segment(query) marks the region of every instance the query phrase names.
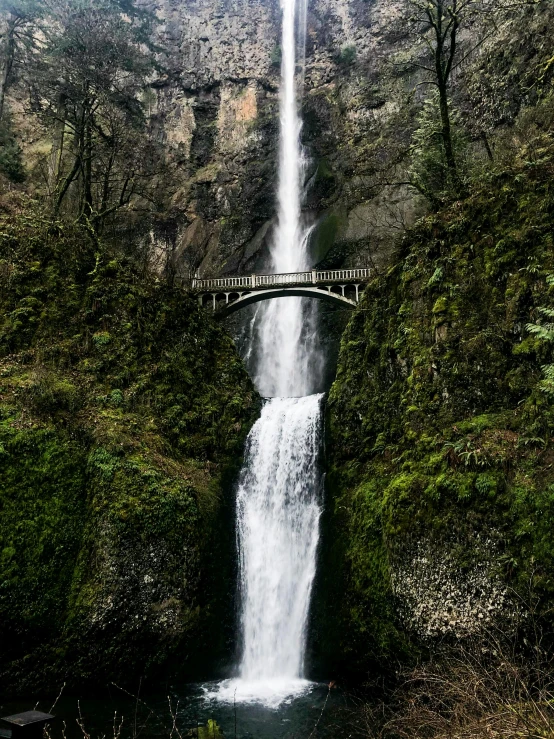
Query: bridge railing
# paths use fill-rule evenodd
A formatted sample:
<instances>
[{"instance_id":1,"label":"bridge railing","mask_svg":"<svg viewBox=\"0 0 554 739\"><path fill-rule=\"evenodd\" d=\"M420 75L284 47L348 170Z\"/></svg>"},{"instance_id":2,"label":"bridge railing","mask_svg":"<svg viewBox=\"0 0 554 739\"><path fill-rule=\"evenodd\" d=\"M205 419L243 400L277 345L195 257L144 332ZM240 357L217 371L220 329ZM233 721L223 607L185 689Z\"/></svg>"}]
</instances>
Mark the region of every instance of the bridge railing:
<instances>
[{"instance_id":1,"label":"bridge railing","mask_svg":"<svg viewBox=\"0 0 554 739\"><path fill-rule=\"evenodd\" d=\"M348 282L360 280L361 281L367 280L371 275L371 269L367 268L361 269L349 269L341 270L319 271L317 273L317 282L339 282L343 281Z\"/></svg>"},{"instance_id":2,"label":"bridge railing","mask_svg":"<svg viewBox=\"0 0 554 739\"><path fill-rule=\"evenodd\" d=\"M276 274L243 276L209 279L193 279L192 288L197 291L211 291L216 290L220 291L251 290L258 288L267 288L275 286L289 286L301 284L310 285L315 285L323 283L362 282L368 279L371 275L371 269L367 268L353 269L318 271L314 270L305 272Z\"/></svg>"}]
</instances>

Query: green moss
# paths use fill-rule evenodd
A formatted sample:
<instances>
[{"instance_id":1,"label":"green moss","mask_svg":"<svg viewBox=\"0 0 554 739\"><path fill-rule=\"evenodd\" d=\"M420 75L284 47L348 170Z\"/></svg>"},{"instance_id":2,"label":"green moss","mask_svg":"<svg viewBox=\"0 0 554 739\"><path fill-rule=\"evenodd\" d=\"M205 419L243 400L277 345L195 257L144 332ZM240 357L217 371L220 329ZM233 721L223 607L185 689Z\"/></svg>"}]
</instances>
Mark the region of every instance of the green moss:
<instances>
[{"instance_id":1,"label":"green moss","mask_svg":"<svg viewBox=\"0 0 554 739\"><path fill-rule=\"evenodd\" d=\"M233 532L225 525L230 484L240 458L244 439L259 409L258 398L231 341L186 292L140 272L133 262L105 244L91 244L85 233L50 222L28 201L25 217L0 217L0 391L3 403L0 424L0 656L0 684L13 692L54 688L63 680L73 683L128 680L172 664L185 672L199 659L205 665L225 647L226 625L232 621L226 587L232 562Z\"/></svg>"},{"instance_id":2,"label":"green moss","mask_svg":"<svg viewBox=\"0 0 554 739\"><path fill-rule=\"evenodd\" d=\"M446 312L448 309L448 299L444 296L440 296L435 303L432 309L433 314L438 314ZM432 276L431 279L432 281Z\"/></svg>"},{"instance_id":3,"label":"green moss","mask_svg":"<svg viewBox=\"0 0 554 739\"><path fill-rule=\"evenodd\" d=\"M0 438L3 452L0 459L0 499L2 503L0 522L0 610L2 614L3 656L15 653L14 640L22 641L25 649L56 633L67 609L75 558L81 545L86 504L85 493L85 459L82 450L66 434L46 428L24 426L20 429L6 421L0 425Z\"/></svg>"},{"instance_id":4,"label":"green moss","mask_svg":"<svg viewBox=\"0 0 554 739\"><path fill-rule=\"evenodd\" d=\"M541 366L551 361L551 348L534 340L524 329L541 305L548 305L546 276L552 268L553 195L549 183L554 172L554 145L543 146L541 162L530 164L534 142L507 171L494 172L465 201L421 220L405 239L396 264L367 288L360 308L344 333L336 382L331 390L328 407L331 494L334 501L328 536L346 541L337 556L340 587L345 593L334 637L345 651L355 645L357 669L363 669L376 660L390 664L391 653L406 655L406 637L391 605L392 593L388 572L395 557L402 557L414 540L472 542L476 535L495 536L499 574L524 599L532 598L548 629L552 630L552 571L554 548L552 521L553 470L551 466L554 413L552 402L540 389ZM463 568L478 554L469 545L453 550Z\"/></svg>"}]
</instances>

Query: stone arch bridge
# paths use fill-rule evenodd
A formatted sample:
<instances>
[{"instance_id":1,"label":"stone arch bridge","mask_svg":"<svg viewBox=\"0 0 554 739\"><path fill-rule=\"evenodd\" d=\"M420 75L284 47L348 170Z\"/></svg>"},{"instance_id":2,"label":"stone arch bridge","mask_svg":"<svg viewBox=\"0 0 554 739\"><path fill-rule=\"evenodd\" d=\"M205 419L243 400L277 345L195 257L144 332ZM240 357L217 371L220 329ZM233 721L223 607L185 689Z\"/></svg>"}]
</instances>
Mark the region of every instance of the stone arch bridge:
<instances>
[{"instance_id":1,"label":"stone arch bridge","mask_svg":"<svg viewBox=\"0 0 554 739\"><path fill-rule=\"evenodd\" d=\"M371 268L318 271L314 270L297 273L241 276L211 279L194 278L192 285L193 292L197 294L200 305L210 307L218 318L223 318L248 305L279 297L294 296L314 298L323 300L345 307L354 308L358 303L362 292L371 276Z\"/></svg>"}]
</instances>

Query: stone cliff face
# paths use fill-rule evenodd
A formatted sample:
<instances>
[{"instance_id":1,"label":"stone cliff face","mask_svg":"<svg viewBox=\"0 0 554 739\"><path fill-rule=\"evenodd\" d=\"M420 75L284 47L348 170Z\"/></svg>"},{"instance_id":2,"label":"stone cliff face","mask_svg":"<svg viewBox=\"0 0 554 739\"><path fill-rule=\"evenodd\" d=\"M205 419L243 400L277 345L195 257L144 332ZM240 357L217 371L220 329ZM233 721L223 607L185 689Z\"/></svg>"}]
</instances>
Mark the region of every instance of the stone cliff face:
<instances>
[{"instance_id":1,"label":"stone cliff face","mask_svg":"<svg viewBox=\"0 0 554 739\"><path fill-rule=\"evenodd\" d=\"M277 1L251 2L230 1L183 3L165 1L160 4L160 41L168 51L169 74L158 90L152 112L161 136L170 144L181 171L182 184L172 203L181 215L174 258L180 269L214 273L246 272L265 261L275 208L278 132L278 91L280 68L280 9ZM388 27L398 14L397 3L354 0L313 0L309 2L304 77L304 141L309 159L307 207L320 224L314 243L314 262L321 261L337 242L347 246L346 253L367 247L360 259L367 261L368 238L384 226L390 205L381 199L367 207L341 201L340 191L349 173L345 173L340 151L351 138L362 137L370 119L377 123L386 112L384 100L367 99L367 69L351 70L347 49L353 49L365 66L375 67L390 50ZM412 198L402 191L394 196L394 209L409 217L413 211ZM379 252L378 237L371 256ZM345 258L341 252L334 261Z\"/></svg>"},{"instance_id":2,"label":"stone cliff face","mask_svg":"<svg viewBox=\"0 0 554 739\"><path fill-rule=\"evenodd\" d=\"M206 274L245 272L264 265L275 209L278 133L278 91L280 68L280 10L278 0L199 0L187 3L165 0L159 5L159 36L169 74L159 83L151 109L158 134L170 144L177 167L180 185L173 198L173 215L179 227L172 243L174 263L183 274L197 269ZM346 262L381 266L388 263L399 234L427 209L426 201L405 183L413 132L418 128L422 103L431 89L418 64L423 53L407 24L408 0L308 0L303 79L303 140L309 162L306 183L306 216L318 225L312 238L313 262L337 267ZM541 93L529 80L529 70L543 69L541 85L550 78L549 51L544 39L552 11L542 4L540 10L507 11L483 44L474 21L467 23L460 42L464 62L455 70L452 92L453 102L467 129L467 144L474 157L487 157L486 137L512 124L520 109Z\"/></svg>"}]
</instances>

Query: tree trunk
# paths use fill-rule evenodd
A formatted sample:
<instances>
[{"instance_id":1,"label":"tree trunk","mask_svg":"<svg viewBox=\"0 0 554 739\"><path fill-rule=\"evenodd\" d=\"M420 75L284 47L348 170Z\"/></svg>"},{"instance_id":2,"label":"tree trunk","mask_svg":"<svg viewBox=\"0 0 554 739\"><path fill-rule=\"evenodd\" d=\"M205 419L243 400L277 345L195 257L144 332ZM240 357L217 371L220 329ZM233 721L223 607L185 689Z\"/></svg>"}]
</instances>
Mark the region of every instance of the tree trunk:
<instances>
[{"instance_id":1,"label":"tree trunk","mask_svg":"<svg viewBox=\"0 0 554 739\"><path fill-rule=\"evenodd\" d=\"M458 170L452 137L452 130L448 97L448 87L455 57L457 48L457 35L460 21L455 17L449 19L443 0L439 0L436 6L437 18L434 26L436 37L435 61L436 75L436 80L439 93L441 124L441 132L446 163L451 182L456 194L460 195L465 190ZM454 0L452 11L455 15L458 6ZM450 45L445 44L448 36L450 40ZM447 28L450 22L451 28Z\"/></svg>"},{"instance_id":2,"label":"tree trunk","mask_svg":"<svg viewBox=\"0 0 554 739\"><path fill-rule=\"evenodd\" d=\"M89 112L85 127L85 147L84 170L83 195L84 199L84 207L83 211L85 216L89 218L93 211L92 176L92 129Z\"/></svg>"},{"instance_id":3,"label":"tree trunk","mask_svg":"<svg viewBox=\"0 0 554 739\"><path fill-rule=\"evenodd\" d=\"M459 177L452 139L452 132L450 119L450 115L447 90L445 85L439 84L439 92L442 135L446 163L454 186L458 189L461 183Z\"/></svg>"},{"instance_id":4,"label":"tree trunk","mask_svg":"<svg viewBox=\"0 0 554 739\"><path fill-rule=\"evenodd\" d=\"M76 155L72 169L60 186L56 196L54 207L54 215L58 216L62 203L72 183L75 179L81 167L81 159L79 155Z\"/></svg>"},{"instance_id":5,"label":"tree trunk","mask_svg":"<svg viewBox=\"0 0 554 739\"><path fill-rule=\"evenodd\" d=\"M494 162L494 156L487 135L485 131L481 131L481 137L483 141L485 148L486 152L490 162Z\"/></svg>"},{"instance_id":6,"label":"tree trunk","mask_svg":"<svg viewBox=\"0 0 554 739\"><path fill-rule=\"evenodd\" d=\"M11 14L7 18L4 37L1 50L0 69L0 120L2 119L4 110L6 93L10 83L15 54L15 31L18 19L15 15Z\"/></svg>"},{"instance_id":7,"label":"tree trunk","mask_svg":"<svg viewBox=\"0 0 554 739\"><path fill-rule=\"evenodd\" d=\"M60 96L57 109L58 119L55 132L54 133L48 171L48 182L50 195L58 191L64 151L66 120L66 102L64 96Z\"/></svg>"}]
</instances>

